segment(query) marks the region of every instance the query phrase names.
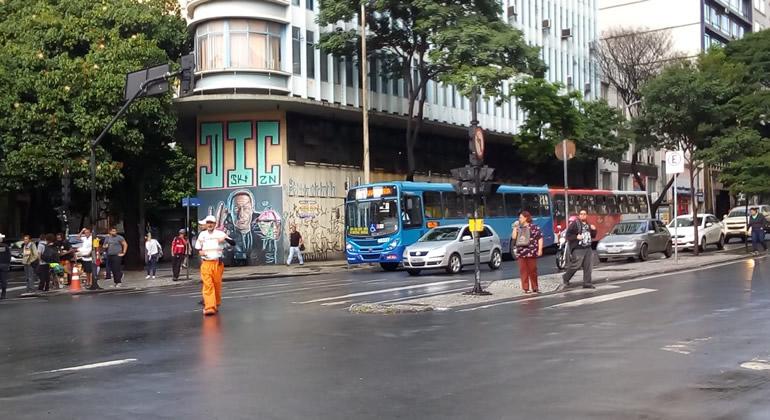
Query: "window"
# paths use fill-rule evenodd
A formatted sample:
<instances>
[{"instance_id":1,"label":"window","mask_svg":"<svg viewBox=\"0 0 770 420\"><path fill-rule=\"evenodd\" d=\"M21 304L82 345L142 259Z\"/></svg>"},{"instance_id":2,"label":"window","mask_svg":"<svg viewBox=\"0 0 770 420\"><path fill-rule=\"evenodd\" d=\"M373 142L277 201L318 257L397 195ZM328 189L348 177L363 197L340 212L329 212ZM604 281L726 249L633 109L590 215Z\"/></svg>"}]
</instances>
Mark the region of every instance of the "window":
<instances>
[{"instance_id":1,"label":"window","mask_svg":"<svg viewBox=\"0 0 770 420\"><path fill-rule=\"evenodd\" d=\"M553 200L554 208L554 217L559 218L563 218L565 210L564 205L564 195L562 194L556 194L554 197L554 202Z\"/></svg>"},{"instance_id":2,"label":"window","mask_svg":"<svg viewBox=\"0 0 770 420\"><path fill-rule=\"evenodd\" d=\"M623 174L619 174L619 189L624 191L629 189L628 186L628 176Z\"/></svg>"},{"instance_id":3,"label":"window","mask_svg":"<svg viewBox=\"0 0 770 420\"><path fill-rule=\"evenodd\" d=\"M491 231L488 227L485 226L480 236L482 238L488 237L492 237L493 235Z\"/></svg>"},{"instance_id":4,"label":"window","mask_svg":"<svg viewBox=\"0 0 770 420\"><path fill-rule=\"evenodd\" d=\"M444 212L444 218L465 218L466 216L464 205L464 200L463 196L459 196L454 192L446 192L442 194L443 198Z\"/></svg>"},{"instance_id":5,"label":"window","mask_svg":"<svg viewBox=\"0 0 770 420\"><path fill-rule=\"evenodd\" d=\"M704 38L704 49L707 50L710 48L711 44L711 40L709 35L705 33Z\"/></svg>"},{"instance_id":6,"label":"window","mask_svg":"<svg viewBox=\"0 0 770 420\"><path fill-rule=\"evenodd\" d=\"M292 0L292 5L297 6L301 5L300 4L300 0Z\"/></svg>"},{"instance_id":7,"label":"window","mask_svg":"<svg viewBox=\"0 0 770 420\"><path fill-rule=\"evenodd\" d=\"M201 71L232 68L280 70L282 25L277 23L251 19L232 19L228 20L213 21L199 25L196 29L195 39L197 60L197 69Z\"/></svg>"},{"instance_id":8,"label":"window","mask_svg":"<svg viewBox=\"0 0 770 420\"><path fill-rule=\"evenodd\" d=\"M730 30L730 23L727 15L721 15L721 30L724 32L729 34Z\"/></svg>"},{"instance_id":9,"label":"window","mask_svg":"<svg viewBox=\"0 0 770 420\"><path fill-rule=\"evenodd\" d=\"M627 198L628 208L628 212L634 214L639 213L639 209L637 196L629 195Z\"/></svg>"},{"instance_id":10,"label":"window","mask_svg":"<svg viewBox=\"0 0 770 420\"><path fill-rule=\"evenodd\" d=\"M314 31L306 31L306 49L307 71L307 78L311 79L315 79L315 54L314 35Z\"/></svg>"},{"instance_id":11,"label":"window","mask_svg":"<svg viewBox=\"0 0 770 420\"><path fill-rule=\"evenodd\" d=\"M618 197L617 195L619 210L621 214L627 214L629 213L629 209L627 196L623 195L619 195Z\"/></svg>"},{"instance_id":12,"label":"window","mask_svg":"<svg viewBox=\"0 0 770 420\"><path fill-rule=\"evenodd\" d=\"M402 224L404 228L421 227L423 222L422 217L422 209L420 197L415 195L406 195L401 202L403 207L401 212Z\"/></svg>"},{"instance_id":13,"label":"window","mask_svg":"<svg viewBox=\"0 0 770 420\"><path fill-rule=\"evenodd\" d=\"M551 212L550 199L548 195L549 194L539 194L539 201L541 212L541 216L551 216Z\"/></svg>"},{"instance_id":14,"label":"window","mask_svg":"<svg viewBox=\"0 0 770 420\"><path fill-rule=\"evenodd\" d=\"M602 172L602 188L607 190L611 190L612 189L611 180L611 173L609 172Z\"/></svg>"},{"instance_id":15,"label":"window","mask_svg":"<svg viewBox=\"0 0 770 420\"><path fill-rule=\"evenodd\" d=\"M441 193L432 191L427 191L423 193L425 217L430 218L442 218Z\"/></svg>"},{"instance_id":16,"label":"window","mask_svg":"<svg viewBox=\"0 0 770 420\"><path fill-rule=\"evenodd\" d=\"M639 196L637 197L638 209L640 213L649 214L649 210L647 197L646 195L644 196Z\"/></svg>"},{"instance_id":17,"label":"window","mask_svg":"<svg viewBox=\"0 0 770 420\"><path fill-rule=\"evenodd\" d=\"M529 211L533 217L541 215L541 211L539 197L537 194L522 194L522 206L523 210Z\"/></svg>"},{"instance_id":18,"label":"window","mask_svg":"<svg viewBox=\"0 0 770 420\"><path fill-rule=\"evenodd\" d=\"M521 211L522 205L522 198L520 194L513 193L509 193L504 195L504 200L506 211L506 215L509 217L517 217Z\"/></svg>"},{"instance_id":19,"label":"window","mask_svg":"<svg viewBox=\"0 0 770 420\"><path fill-rule=\"evenodd\" d=\"M328 55L326 51L322 49L321 48L320 55L321 56L320 63L320 73L321 81L326 82L328 82Z\"/></svg>"},{"instance_id":20,"label":"window","mask_svg":"<svg viewBox=\"0 0 770 420\"><path fill-rule=\"evenodd\" d=\"M354 76L352 58L350 57L346 57L344 58L345 62L345 72L346 84L349 88L353 86L353 78Z\"/></svg>"},{"instance_id":21,"label":"window","mask_svg":"<svg viewBox=\"0 0 770 420\"><path fill-rule=\"evenodd\" d=\"M341 71L342 73L341 64L341 58L336 56L332 56L333 68L333 83L339 85L341 82Z\"/></svg>"},{"instance_id":22,"label":"window","mask_svg":"<svg viewBox=\"0 0 770 420\"><path fill-rule=\"evenodd\" d=\"M595 199L595 212L600 215L604 215L608 214L607 204L606 203L607 198L608 197L599 195L594 197Z\"/></svg>"},{"instance_id":23,"label":"window","mask_svg":"<svg viewBox=\"0 0 770 420\"><path fill-rule=\"evenodd\" d=\"M755 0L753 1L754 5L754 8L762 14L766 14L766 4L765 4L767 0Z\"/></svg>"},{"instance_id":24,"label":"window","mask_svg":"<svg viewBox=\"0 0 770 420\"><path fill-rule=\"evenodd\" d=\"M301 41L300 37L301 32L300 27L292 26L292 45L293 73L297 75L301 75Z\"/></svg>"},{"instance_id":25,"label":"window","mask_svg":"<svg viewBox=\"0 0 770 420\"><path fill-rule=\"evenodd\" d=\"M486 217L502 217L505 215L503 199L503 195L499 194L494 194L485 198L485 210L484 212Z\"/></svg>"},{"instance_id":26,"label":"window","mask_svg":"<svg viewBox=\"0 0 770 420\"><path fill-rule=\"evenodd\" d=\"M306 9L312 11L314 8L314 1L312 0L306 0Z\"/></svg>"},{"instance_id":27,"label":"window","mask_svg":"<svg viewBox=\"0 0 770 420\"><path fill-rule=\"evenodd\" d=\"M610 196L606 198L607 208L608 214L618 214L619 210L618 201L616 196Z\"/></svg>"}]
</instances>

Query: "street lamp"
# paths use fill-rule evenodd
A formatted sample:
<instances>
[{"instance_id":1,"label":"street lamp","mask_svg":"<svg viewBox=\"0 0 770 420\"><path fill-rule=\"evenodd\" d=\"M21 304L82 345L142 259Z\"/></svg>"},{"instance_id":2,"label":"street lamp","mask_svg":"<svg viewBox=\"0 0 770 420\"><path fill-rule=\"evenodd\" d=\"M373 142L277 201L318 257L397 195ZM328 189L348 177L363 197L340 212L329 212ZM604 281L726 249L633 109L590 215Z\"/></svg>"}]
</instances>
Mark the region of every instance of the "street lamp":
<instances>
[{"instance_id":1,"label":"street lamp","mask_svg":"<svg viewBox=\"0 0 770 420\"><path fill-rule=\"evenodd\" d=\"M360 14L361 20L360 24L361 38L361 69L362 91L363 142L363 161L364 183L367 184L370 182L370 168L369 145L368 103L368 89L367 66L366 28L366 2L361 2L361 6Z\"/></svg>"}]
</instances>

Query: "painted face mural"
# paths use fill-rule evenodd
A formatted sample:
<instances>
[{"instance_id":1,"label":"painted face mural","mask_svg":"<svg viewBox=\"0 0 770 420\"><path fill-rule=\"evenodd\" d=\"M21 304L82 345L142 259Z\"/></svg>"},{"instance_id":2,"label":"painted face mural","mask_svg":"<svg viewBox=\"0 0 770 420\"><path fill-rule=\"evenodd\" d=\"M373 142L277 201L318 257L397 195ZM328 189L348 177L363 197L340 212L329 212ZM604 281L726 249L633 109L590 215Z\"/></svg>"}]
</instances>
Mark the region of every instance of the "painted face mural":
<instances>
[{"instance_id":1,"label":"painted face mural","mask_svg":"<svg viewBox=\"0 0 770 420\"><path fill-rule=\"evenodd\" d=\"M247 233L251 228L253 212L254 212L253 199L247 191L245 192L237 192L233 200L233 214L235 214L235 228L242 233Z\"/></svg>"}]
</instances>

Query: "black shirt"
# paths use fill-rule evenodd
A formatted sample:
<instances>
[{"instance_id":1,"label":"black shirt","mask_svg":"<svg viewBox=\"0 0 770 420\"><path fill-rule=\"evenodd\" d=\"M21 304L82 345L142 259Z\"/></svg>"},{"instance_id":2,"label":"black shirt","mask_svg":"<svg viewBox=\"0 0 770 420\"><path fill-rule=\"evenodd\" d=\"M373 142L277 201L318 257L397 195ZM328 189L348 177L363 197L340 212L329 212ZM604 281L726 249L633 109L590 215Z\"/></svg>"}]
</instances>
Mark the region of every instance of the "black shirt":
<instances>
[{"instance_id":1,"label":"black shirt","mask_svg":"<svg viewBox=\"0 0 770 420\"><path fill-rule=\"evenodd\" d=\"M296 232L290 233L290 246L293 247L299 247L300 243L301 237L300 233L295 231Z\"/></svg>"},{"instance_id":2,"label":"black shirt","mask_svg":"<svg viewBox=\"0 0 770 420\"><path fill-rule=\"evenodd\" d=\"M53 245L58 251L60 257L64 260L73 260L73 255L68 253L72 248L70 243L66 240L62 240L60 241L55 241Z\"/></svg>"},{"instance_id":3,"label":"black shirt","mask_svg":"<svg viewBox=\"0 0 770 420\"><path fill-rule=\"evenodd\" d=\"M0 271L10 271L10 263L11 257L10 248L9 244L5 243L0 243Z\"/></svg>"}]
</instances>

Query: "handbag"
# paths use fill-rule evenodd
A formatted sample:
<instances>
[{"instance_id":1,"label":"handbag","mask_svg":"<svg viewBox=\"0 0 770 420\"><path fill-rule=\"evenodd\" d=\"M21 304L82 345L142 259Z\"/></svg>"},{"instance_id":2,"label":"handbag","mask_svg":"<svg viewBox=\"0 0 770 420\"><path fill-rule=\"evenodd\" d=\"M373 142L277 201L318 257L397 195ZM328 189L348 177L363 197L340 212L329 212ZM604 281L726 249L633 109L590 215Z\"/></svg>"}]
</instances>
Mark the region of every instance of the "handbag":
<instances>
[{"instance_id":1,"label":"handbag","mask_svg":"<svg viewBox=\"0 0 770 420\"><path fill-rule=\"evenodd\" d=\"M520 226L518 228L518 233L515 245L518 247L520 246L523 247L529 246L530 242L530 231L529 227L524 228Z\"/></svg>"},{"instance_id":2,"label":"handbag","mask_svg":"<svg viewBox=\"0 0 770 420\"><path fill-rule=\"evenodd\" d=\"M301 252L302 251L305 251L305 247L304 244L300 244L299 248Z\"/></svg>"}]
</instances>

